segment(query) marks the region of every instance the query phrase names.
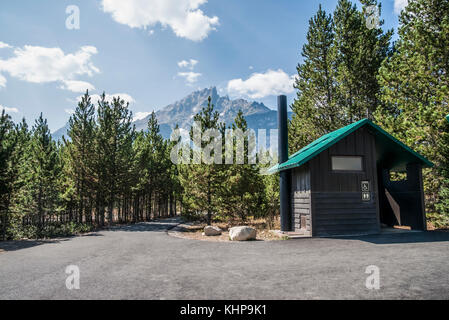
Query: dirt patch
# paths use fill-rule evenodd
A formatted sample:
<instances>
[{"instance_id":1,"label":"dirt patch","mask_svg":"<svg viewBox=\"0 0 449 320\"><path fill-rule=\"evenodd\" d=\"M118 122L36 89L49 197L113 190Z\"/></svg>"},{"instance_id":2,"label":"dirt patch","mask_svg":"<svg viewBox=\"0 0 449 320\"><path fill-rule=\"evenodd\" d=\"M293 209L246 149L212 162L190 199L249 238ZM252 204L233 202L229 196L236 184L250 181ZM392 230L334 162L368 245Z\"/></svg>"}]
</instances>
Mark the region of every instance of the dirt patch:
<instances>
[{"instance_id":1,"label":"dirt patch","mask_svg":"<svg viewBox=\"0 0 449 320\"><path fill-rule=\"evenodd\" d=\"M169 235L181 238L197 240L205 241L220 242L233 242L229 240L229 234L228 230L232 227L237 225L233 225L222 223L217 223L212 225L217 226L224 232L219 236L207 236L203 235L203 231L206 224L202 223L188 223L186 224L181 224L176 227L168 232ZM238 225L246 225L255 228L257 231L257 235L256 239L259 241L268 241L285 240L271 233L268 229L264 228L265 226L264 222L254 221L252 223L242 224Z\"/></svg>"}]
</instances>

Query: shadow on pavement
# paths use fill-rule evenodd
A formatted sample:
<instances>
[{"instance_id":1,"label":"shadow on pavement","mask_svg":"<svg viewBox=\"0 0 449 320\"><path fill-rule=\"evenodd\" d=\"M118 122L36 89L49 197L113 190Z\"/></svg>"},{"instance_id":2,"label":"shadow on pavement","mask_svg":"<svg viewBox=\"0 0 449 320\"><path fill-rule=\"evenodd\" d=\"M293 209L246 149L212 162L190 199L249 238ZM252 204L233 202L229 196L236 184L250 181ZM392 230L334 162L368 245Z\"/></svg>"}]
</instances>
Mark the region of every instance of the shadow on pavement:
<instances>
[{"instance_id":1,"label":"shadow on pavement","mask_svg":"<svg viewBox=\"0 0 449 320\"><path fill-rule=\"evenodd\" d=\"M94 232L61 238L37 240L23 240L0 242L0 255L2 252L15 251L46 244L56 244L71 240L71 239L79 237L97 237L104 236L100 232L105 231L120 232L165 232L177 226L181 222L180 218L167 218L169 219L164 219L147 222L118 226L107 227Z\"/></svg>"},{"instance_id":2,"label":"shadow on pavement","mask_svg":"<svg viewBox=\"0 0 449 320\"><path fill-rule=\"evenodd\" d=\"M96 232L91 232L91 233L75 235L71 236L54 238L55 239L48 239L26 240L13 240L4 242L0 241L0 255L2 252L15 251L20 250L42 245L49 244L57 244L68 241L75 238L80 237L97 237L104 236Z\"/></svg>"},{"instance_id":3,"label":"shadow on pavement","mask_svg":"<svg viewBox=\"0 0 449 320\"><path fill-rule=\"evenodd\" d=\"M380 245L385 244L393 244L416 243L445 242L449 240L449 232L437 231L427 231L423 232L412 232L390 233L383 233L375 235L355 236L346 236L326 237L330 239L355 240L362 241Z\"/></svg>"},{"instance_id":4,"label":"shadow on pavement","mask_svg":"<svg viewBox=\"0 0 449 320\"><path fill-rule=\"evenodd\" d=\"M148 222L143 222L139 223L120 226L115 226L104 229L105 231L122 232L165 232L177 226L182 221L178 218L168 218L170 219L156 220Z\"/></svg>"},{"instance_id":5,"label":"shadow on pavement","mask_svg":"<svg viewBox=\"0 0 449 320\"><path fill-rule=\"evenodd\" d=\"M37 246L47 244L57 244L70 239L68 237L67 239L47 240L24 240L12 241L0 242L0 254L2 250L6 252L11 251L15 251L23 249L25 249Z\"/></svg>"}]
</instances>

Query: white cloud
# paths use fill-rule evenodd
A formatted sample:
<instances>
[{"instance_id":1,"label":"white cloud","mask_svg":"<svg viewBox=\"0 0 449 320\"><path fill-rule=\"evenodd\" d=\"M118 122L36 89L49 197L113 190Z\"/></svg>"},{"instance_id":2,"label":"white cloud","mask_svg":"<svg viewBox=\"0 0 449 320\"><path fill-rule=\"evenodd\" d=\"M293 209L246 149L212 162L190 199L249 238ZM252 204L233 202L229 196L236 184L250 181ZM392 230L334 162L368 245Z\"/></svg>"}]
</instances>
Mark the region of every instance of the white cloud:
<instances>
[{"instance_id":1,"label":"white cloud","mask_svg":"<svg viewBox=\"0 0 449 320\"><path fill-rule=\"evenodd\" d=\"M394 11L396 14L400 14L403 9L408 5L408 0L394 0Z\"/></svg>"},{"instance_id":2,"label":"white cloud","mask_svg":"<svg viewBox=\"0 0 449 320\"><path fill-rule=\"evenodd\" d=\"M193 70L196 65L197 65L199 61L194 59L190 59L189 61L185 60L178 62L178 66L181 68L190 68L188 69Z\"/></svg>"},{"instance_id":3,"label":"white cloud","mask_svg":"<svg viewBox=\"0 0 449 320\"><path fill-rule=\"evenodd\" d=\"M197 82L198 80L202 75L201 73L191 72L180 72L179 71L178 76L185 78L186 82L191 85Z\"/></svg>"},{"instance_id":4,"label":"white cloud","mask_svg":"<svg viewBox=\"0 0 449 320\"><path fill-rule=\"evenodd\" d=\"M148 116L151 115L152 112L138 112L134 114L133 121L143 120L144 119Z\"/></svg>"},{"instance_id":5,"label":"white cloud","mask_svg":"<svg viewBox=\"0 0 449 320\"><path fill-rule=\"evenodd\" d=\"M10 45L1 41L0 42L0 49L7 48L12 48Z\"/></svg>"},{"instance_id":6,"label":"white cloud","mask_svg":"<svg viewBox=\"0 0 449 320\"><path fill-rule=\"evenodd\" d=\"M76 112L72 109L67 109L63 110L68 114L71 115L75 113Z\"/></svg>"},{"instance_id":7,"label":"white cloud","mask_svg":"<svg viewBox=\"0 0 449 320\"><path fill-rule=\"evenodd\" d=\"M88 82L73 80L64 80L63 83L60 88L62 89L69 90L76 93L82 93L86 92L86 90L92 91L96 90L94 86Z\"/></svg>"},{"instance_id":8,"label":"white cloud","mask_svg":"<svg viewBox=\"0 0 449 320\"><path fill-rule=\"evenodd\" d=\"M5 107L1 105L0 106L0 114L3 110L7 113L17 113L20 111L17 108L13 108Z\"/></svg>"},{"instance_id":9,"label":"white cloud","mask_svg":"<svg viewBox=\"0 0 449 320\"><path fill-rule=\"evenodd\" d=\"M13 57L6 60L0 59L0 72L7 72L11 76L27 82L36 83L62 82L65 89L71 90L82 83L75 81L75 77L84 75L91 76L101 71L92 63L91 57L97 53L97 48L90 46L84 46L74 53L65 54L61 48L50 48L26 45L22 48L15 48ZM0 77L0 85L3 80Z\"/></svg>"},{"instance_id":10,"label":"white cloud","mask_svg":"<svg viewBox=\"0 0 449 320\"><path fill-rule=\"evenodd\" d=\"M254 73L246 80L238 79L234 79L228 82L227 89L228 93L232 96L247 96L252 99L257 99L269 96L283 94L288 94L293 92L294 76L290 76L282 70L269 70L264 73Z\"/></svg>"},{"instance_id":11,"label":"white cloud","mask_svg":"<svg viewBox=\"0 0 449 320\"><path fill-rule=\"evenodd\" d=\"M106 94L105 99L108 102L112 102L113 98L116 97L120 97L120 99L125 101L127 103L134 103L135 101L133 97L125 93L117 93L110 95ZM93 94L95 95L90 95L91 99L91 101L96 107L99 101L101 100L101 96L97 94ZM79 96L77 99L77 102L81 101L81 100L83 96Z\"/></svg>"},{"instance_id":12,"label":"white cloud","mask_svg":"<svg viewBox=\"0 0 449 320\"><path fill-rule=\"evenodd\" d=\"M111 14L114 20L119 23L127 25L132 28L144 28L151 27L159 23L164 27L169 26L178 37L184 38L195 41L201 41L206 38L211 31L219 24L219 20L217 16L211 17L207 16L198 8L209 0L106 0L102 0L103 11Z\"/></svg>"},{"instance_id":13,"label":"white cloud","mask_svg":"<svg viewBox=\"0 0 449 320\"><path fill-rule=\"evenodd\" d=\"M6 78L0 74L0 87L5 87L7 82Z\"/></svg>"}]
</instances>

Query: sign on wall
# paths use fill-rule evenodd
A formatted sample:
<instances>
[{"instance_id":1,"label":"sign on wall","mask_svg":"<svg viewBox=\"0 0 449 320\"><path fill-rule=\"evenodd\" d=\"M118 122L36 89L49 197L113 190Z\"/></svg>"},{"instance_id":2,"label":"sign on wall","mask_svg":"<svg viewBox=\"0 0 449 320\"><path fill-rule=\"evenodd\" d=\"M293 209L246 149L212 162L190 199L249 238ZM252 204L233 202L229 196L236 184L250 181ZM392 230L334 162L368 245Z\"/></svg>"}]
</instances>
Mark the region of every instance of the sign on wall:
<instances>
[{"instance_id":1,"label":"sign on wall","mask_svg":"<svg viewBox=\"0 0 449 320\"><path fill-rule=\"evenodd\" d=\"M368 181L363 181L361 182L362 200L365 201L371 201L370 184L370 182Z\"/></svg>"}]
</instances>

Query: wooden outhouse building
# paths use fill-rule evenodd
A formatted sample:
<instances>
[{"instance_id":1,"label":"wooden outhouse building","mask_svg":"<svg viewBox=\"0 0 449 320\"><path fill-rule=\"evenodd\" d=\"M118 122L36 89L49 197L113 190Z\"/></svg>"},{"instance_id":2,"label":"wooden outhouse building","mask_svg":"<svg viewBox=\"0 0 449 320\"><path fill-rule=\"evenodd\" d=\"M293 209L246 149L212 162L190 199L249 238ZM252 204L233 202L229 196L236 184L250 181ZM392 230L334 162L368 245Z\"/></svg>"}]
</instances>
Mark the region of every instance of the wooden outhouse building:
<instances>
[{"instance_id":1,"label":"wooden outhouse building","mask_svg":"<svg viewBox=\"0 0 449 320\"><path fill-rule=\"evenodd\" d=\"M421 230L426 230L426 223L422 174L422 168L434 166L431 162L405 145L368 119L362 120L325 135L290 156L287 154L288 146L286 130L286 96L279 96L279 164L269 170L273 173L280 172L281 194L281 231L293 231L313 236L353 235L379 233L382 227L399 225Z\"/></svg>"}]
</instances>

